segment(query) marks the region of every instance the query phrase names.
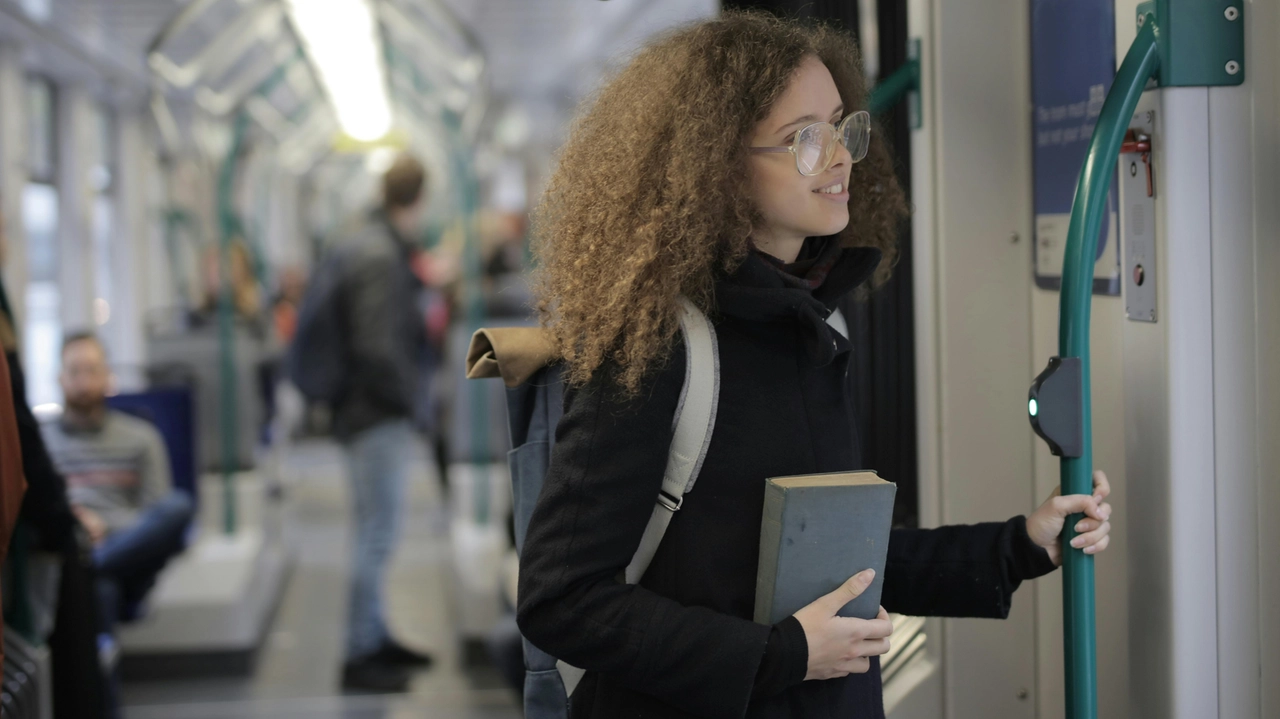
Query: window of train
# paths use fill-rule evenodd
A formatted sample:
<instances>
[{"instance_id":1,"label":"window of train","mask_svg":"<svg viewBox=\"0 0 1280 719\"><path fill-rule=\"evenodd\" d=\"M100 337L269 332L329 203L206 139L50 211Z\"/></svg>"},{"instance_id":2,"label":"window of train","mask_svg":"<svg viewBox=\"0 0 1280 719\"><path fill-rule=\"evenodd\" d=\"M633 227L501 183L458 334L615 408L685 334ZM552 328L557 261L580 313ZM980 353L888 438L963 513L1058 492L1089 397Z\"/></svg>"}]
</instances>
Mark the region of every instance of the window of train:
<instances>
[{"instance_id":1,"label":"window of train","mask_svg":"<svg viewBox=\"0 0 1280 719\"><path fill-rule=\"evenodd\" d=\"M27 317L23 329L23 359L28 377L28 391L31 403L37 408L58 403L60 398L57 382L58 357L62 331L60 308L58 233L59 197L56 181L57 150L56 95L54 84L45 78L33 77L27 81L28 182L23 192L23 220L27 245L28 275L26 294Z\"/></svg>"}]
</instances>

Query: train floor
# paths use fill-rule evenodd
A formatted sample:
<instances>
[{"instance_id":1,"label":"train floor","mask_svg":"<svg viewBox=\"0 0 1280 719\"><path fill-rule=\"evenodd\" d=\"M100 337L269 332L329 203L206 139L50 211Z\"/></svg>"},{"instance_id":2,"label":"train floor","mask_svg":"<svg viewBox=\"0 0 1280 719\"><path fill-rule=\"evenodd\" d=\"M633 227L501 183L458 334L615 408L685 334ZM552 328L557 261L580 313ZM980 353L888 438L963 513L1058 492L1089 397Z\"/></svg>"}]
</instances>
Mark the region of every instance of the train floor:
<instances>
[{"instance_id":1,"label":"train floor","mask_svg":"<svg viewBox=\"0 0 1280 719\"><path fill-rule=\"evenodd\" d=\"M396 695L343 695L338 686L347 599L346 584L350 514L339 449L329 442L308 442L287 452L282 465L288 485L295 563L264 645L260 649L251 677L130 682L122 687L126 719L481 719L519 719L518 699L491 666L463 667L461 647L451 626L446 583L449 579L447 519L433 462L421 461L410 482L408 512L387 585L388 612L393 631L408 644L431 652L435 665L415 677L408 693Z\"/></svg>"}]
</instances>

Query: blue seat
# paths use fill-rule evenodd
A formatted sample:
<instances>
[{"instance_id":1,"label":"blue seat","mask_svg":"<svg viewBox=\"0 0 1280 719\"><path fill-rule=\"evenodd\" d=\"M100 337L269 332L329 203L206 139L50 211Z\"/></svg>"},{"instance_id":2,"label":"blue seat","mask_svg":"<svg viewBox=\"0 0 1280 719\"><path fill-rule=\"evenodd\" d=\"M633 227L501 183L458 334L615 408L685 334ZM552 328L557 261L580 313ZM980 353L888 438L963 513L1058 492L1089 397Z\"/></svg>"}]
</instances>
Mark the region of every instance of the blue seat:
<instances>
[{"instance_id":1,"label":"blue seat","mask_svg":"<svg viewBox=\"0 0 1280 719\"><path fill-rule=\"evenodd\" d=\"M155 426L163 438L169 456L173 488L187 492L198 506L197 475L197 459L195 455L195 436L194 409L191 389L186 387L162 387L134 393L118 394L108 398L107 403L112 408L146 420Z\"/></svg>"},{"instance_id":2,"label":"blue seat","mask_svg":"<svg viewBox=\"0 0 1280 719\"><path fill-rule=\"evenodd\" d=\"M194 412L191 388L183 387L162 387L135 393L118 394L108 398L107 403L111 408L145 420L157 428L164 442L170 461L172 486L176 490L185 492L191 497L193 506L198 507L197 474L196 466ZM127 623L140 619L146 612L145 601L126 601L120 608L119 621ZM192 523L198 515L198 510L193 515Z\"/></svg>"}]
</instances>

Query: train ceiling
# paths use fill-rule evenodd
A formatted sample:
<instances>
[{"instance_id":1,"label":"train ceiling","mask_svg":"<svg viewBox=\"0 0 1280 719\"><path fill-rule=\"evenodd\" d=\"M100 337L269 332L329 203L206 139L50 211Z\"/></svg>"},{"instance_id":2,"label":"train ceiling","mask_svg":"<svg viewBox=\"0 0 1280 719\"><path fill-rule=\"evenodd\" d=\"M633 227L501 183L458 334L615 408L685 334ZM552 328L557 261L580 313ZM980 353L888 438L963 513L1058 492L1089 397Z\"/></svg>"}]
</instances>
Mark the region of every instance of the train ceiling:
<instances>
[{"instance_id":1,"label":"train ceiling","mask_svg":"<svg viewBox=\"0 0 1280 719\"><path fill-rule=\"evenodd\" d=\"M24 44L30 63L51 74L96 84L117 97L160 89L165 106L157 108L161 129L185 133L190 113L179 106L190 103L216 118L243 110L267 133L283 143L293 143L298 156L324 153L336 126L316 77L288 20L284 0L0 0L0 40L16 39ZM479 131L490 108L526 104L553 108L540 114L550 127L559 124L614 60L657 30L716 12L716 0L372 0L385 48L389 84L398 125L430 125L422 131L439 133L441 117L455 117L469 135Z\"/></svg>"}]
</instances>

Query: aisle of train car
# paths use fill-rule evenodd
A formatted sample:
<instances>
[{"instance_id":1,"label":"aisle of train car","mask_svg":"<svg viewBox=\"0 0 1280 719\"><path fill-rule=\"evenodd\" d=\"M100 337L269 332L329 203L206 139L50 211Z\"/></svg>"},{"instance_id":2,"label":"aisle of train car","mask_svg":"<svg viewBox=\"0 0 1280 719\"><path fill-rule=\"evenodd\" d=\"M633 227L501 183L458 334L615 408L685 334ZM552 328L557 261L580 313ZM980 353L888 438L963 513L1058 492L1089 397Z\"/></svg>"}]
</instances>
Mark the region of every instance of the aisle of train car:
<instances>
[{"instance_id":1,"label":"aisle of train car","mask_svg":"<svg viewBox=\"0 0 1280 719\"><path fill-rule=\"evenodd\" d=\"M431 651L436 663L416 678L408 695L344 695L336 690L346 603L350 515L339 447L328 441L311 441L292 448L281 464L292 519L290 533L297 557L273 623L250 676L127 681L123 698L129 719L417 719L519 719L517 695L506 686L491 665L466 666L451 625L447 591L448 536L446 515L435 467L421 452L412 473L403 539L393 561L387 595L393 626L408 640Z\"/></svg>"}]
</instances>

